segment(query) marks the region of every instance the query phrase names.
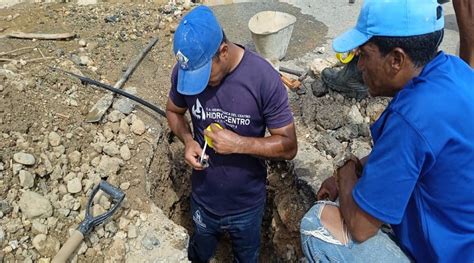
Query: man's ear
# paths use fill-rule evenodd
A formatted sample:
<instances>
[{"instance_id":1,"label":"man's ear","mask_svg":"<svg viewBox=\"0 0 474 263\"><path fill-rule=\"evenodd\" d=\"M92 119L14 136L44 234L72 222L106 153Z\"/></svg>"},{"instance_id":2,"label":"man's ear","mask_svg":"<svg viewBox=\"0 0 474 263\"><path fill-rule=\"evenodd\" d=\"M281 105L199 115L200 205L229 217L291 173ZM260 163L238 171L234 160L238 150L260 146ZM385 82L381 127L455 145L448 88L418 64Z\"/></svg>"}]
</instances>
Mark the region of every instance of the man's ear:
<instances>
[{"instance_id":1,"label":"man's ear","mask_svg":"<svg viewBox=\"0 0 474 263\"><path fill-rule=\"evenodd\" d=\"M223 42L219 48L220 52L220 58L222 59L226 59L228 56L229 51L229 47L227 43L225 41L224 44Z\"/></svg>"},{"instance_id":2,"label":"man's ear","mask_svg":"<svg viewBox=\"0 0 474 263\"><path fill-rule=\"evenodd\" d=\"M390 53L388 57L389 61L388 60L390 70L394 75L401 71L407 64L408 62L408 57L404 50L398 47L393 49Z\"/></svg>"}]
</instances>

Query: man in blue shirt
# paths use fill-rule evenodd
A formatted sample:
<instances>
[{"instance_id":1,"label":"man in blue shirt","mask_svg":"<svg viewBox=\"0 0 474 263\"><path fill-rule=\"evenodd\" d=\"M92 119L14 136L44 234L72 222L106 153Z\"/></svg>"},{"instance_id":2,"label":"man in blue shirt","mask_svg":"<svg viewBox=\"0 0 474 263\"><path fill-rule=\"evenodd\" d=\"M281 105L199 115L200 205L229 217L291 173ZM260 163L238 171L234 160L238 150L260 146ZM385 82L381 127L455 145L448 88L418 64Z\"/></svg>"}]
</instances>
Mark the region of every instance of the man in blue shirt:
<instances>
[{"instance_id":1,"label":"man in blue shirt","mask_svg":"<svg viewBox=\"0 0 474 263\"><path fill-rule=\"evenodd\" d=\"M194 9L182 19L175 33L173 47L178 62L173 71L171 79L172 84L166 110L169 126L185 145L185 160L193 168L192 177L191 213L194 225L194 231L188 247L188 258L194 262L207 262L213 255L220 235L227 230L232 240L234 256L237 262L258 262L260 239L260 227L263 215L266 196L266 170L264 158L291 159L296 155L297 147L293 117L289 107L287 92L278 73L266 60L254 53L227 40L218 22L209 7L201 6ZM208 159L209 167L203 167L199 161L204 147ZM188 109L191 114L193 133L184 115ZM212 140L212 148L205 146L204 135ZM267 127L271 136L264 137Z\"/></svg>"},{"instance_id":2,"label":"man in blue shirt","mask_svg":"<svg viewBox=\"0 0 474 263\"><path fill-rule=\"evenodd\" d=\"M359 56L358 66L372 96L388 96L393 98L387 108L371 128L374 145L369 157L359 161L356 157L348 158L336 172L336 176L325 181L318 193L318 199L339 199L339 204L323 201L316 204L304 217L301 224L302 247L309 261L368 262L408 262L412 260L424 262L474 262L474 71L459 58L436 51L443 37L444 22L442 8L435 0L365 0L356 27L335 39L332 47L338 52L346 52L355 49ZM390 236L379 230L384 223L392 225L393 232Z\"/></svg>"}]
</instances>

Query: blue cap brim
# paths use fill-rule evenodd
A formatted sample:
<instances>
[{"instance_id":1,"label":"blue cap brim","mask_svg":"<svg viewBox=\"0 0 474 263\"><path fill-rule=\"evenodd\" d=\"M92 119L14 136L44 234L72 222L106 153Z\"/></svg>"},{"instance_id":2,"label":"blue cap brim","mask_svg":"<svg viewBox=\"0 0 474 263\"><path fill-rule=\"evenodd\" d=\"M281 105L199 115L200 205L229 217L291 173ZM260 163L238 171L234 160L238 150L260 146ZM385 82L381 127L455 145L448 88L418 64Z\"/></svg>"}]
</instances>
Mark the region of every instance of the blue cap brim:
<instances>
[{"instance_id":1,"label":"blue cap brim","mask_svg":"<svg viewBox=\"0 0 474 263\"><path fill-rule=\"evenodd\" d=\"M348 52L362 45L368 41L372 36L363 33L359 31L355 28L352 29L344 33L333 40L332 46L335 52L342 53Z\"/></svg>"},{"instance_id":2,"label":"blue cap brim","mask_svg":"<svg viewBox=\"0 0 474 263\"><path fill-rule=\"evenodd\" d=\"M210 61L200 68L192 71L188 70L184 70L179 66L178 73L178 77L177 88L178 92L184 95L195 95L200 93L207 87L211 72L212 60Z\"/></svg>"}]
</instances>

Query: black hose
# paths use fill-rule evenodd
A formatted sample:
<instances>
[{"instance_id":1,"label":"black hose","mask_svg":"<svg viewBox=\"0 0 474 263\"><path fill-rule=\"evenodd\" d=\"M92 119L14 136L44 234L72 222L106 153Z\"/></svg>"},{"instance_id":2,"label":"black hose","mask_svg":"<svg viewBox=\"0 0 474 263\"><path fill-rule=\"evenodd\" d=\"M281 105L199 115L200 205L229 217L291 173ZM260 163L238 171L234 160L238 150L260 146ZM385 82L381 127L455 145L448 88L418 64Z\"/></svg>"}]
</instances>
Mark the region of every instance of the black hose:
<instances>
[{"instance_id":1,"label":"black hose","mask_svg":"<svg viewBox=\"0 0 474 263\"><path fill-rule=\"evenodd\" d=\"M92 79L70 72L57 68L53 67L49 67L53 70L56 71L60 71L67 74L75 77L81 80L82 84L91 84L98 87L103 88L110 91L118 94L128 98L145 106L158 113L164 117L166 117L166 113L158 107L134 95L124 91L120 89L115 88L111 86Z\"/></svg>"}]
</instances>

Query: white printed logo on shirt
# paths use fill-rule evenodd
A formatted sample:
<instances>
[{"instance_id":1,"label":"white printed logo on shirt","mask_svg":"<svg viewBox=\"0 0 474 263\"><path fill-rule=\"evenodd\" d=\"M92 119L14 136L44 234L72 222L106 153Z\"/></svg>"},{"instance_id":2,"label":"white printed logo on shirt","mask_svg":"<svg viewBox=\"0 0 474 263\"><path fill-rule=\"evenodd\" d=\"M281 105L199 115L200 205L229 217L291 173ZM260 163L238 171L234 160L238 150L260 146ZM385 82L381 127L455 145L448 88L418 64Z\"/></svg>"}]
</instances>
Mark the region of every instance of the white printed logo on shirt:
<instances>
[{"instance_id":1,"label":"white printed logo on shirt","mask_svg":"<svg viewBox=\"0 0 474 263\"><path fill-rule=\"evenodd\" d=\"M200 120L205 120L206 118L204 109L201 104L199 100L200 99L196 99L196 101L195 105L192 106L192 113L195 117L196 118Z\"/></svg>"}]
</instances>

